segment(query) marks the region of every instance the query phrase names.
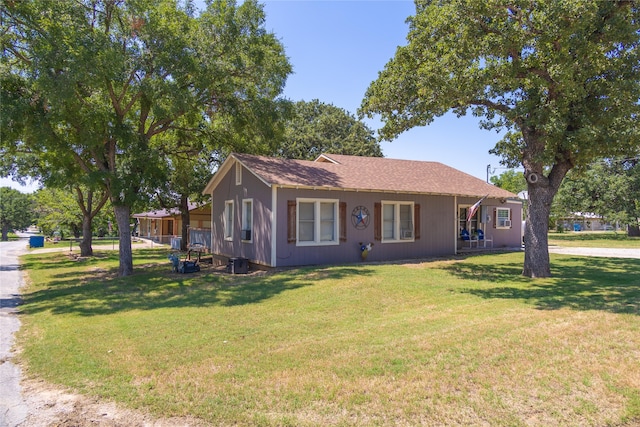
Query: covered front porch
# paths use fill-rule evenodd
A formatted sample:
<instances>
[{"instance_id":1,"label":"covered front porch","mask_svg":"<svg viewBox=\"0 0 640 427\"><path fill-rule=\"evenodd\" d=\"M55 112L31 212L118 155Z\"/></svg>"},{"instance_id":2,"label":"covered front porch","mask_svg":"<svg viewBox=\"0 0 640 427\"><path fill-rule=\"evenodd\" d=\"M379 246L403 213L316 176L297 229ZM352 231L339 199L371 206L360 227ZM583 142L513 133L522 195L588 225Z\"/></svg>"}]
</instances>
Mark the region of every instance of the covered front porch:
<instances>
[{"instance_id":1,"label":"covered front porch","mask_svg":"<svg viewBox=\"0 0 640 427\"><path fill-rule=\"evenodd\" d=\"M472 198L461 198L456 199L456 253L469 252L491 251L497 248L504 250L519 250L522 239L521 219L522 215L522 204L520 200L514 199L495 199L484 197L474 202Z\"/></svg>"}]
</instances>

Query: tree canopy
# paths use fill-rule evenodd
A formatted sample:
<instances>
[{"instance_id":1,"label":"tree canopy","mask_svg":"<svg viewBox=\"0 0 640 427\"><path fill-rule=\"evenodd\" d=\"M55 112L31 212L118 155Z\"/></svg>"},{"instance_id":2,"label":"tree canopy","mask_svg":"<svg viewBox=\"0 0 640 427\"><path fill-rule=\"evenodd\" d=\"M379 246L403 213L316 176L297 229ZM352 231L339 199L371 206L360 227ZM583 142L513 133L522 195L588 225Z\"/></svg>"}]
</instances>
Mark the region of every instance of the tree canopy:
<instances>
[{"instance_id":1,"label":"tree canopy","mask_svg":"<svg viewBox=\"0 0 640 427\"><path fill-rule=\"evenodd\" d=\"M214 146L228 140L221 136L243 134L233 142L263 147L269 146L278 128L286 102L278 98L291 69L278 38L264 29L264 11L255 0L246 0L239 5L233 0L215 0L207 3L207 8L197 15L190 2L183 3L176 0L70 0L48 1L26 0L18 2L7 2L2 10L2 139L2 155L14 157L16 153L28 153L52 168L78 167L84 177L108 190L120 233L120 275L130 275L133 269L129 225L131 209L141 198L152 194L165 173L166 149L159 135L176 132L211 136L206 142Z\"/></svg>"},{"instance_id":2,"label":"tree canopy","mask_svg":"<svg viewBox=\"0 0 640 427\"><path fill-rule=\"evenodd\" d=\"M640 81L640 8L635 1L547 0L456 0L448 1L416 0L416 16L409 18L408 45L398 48L394 57L369 87L360 111L370 116L379 114L385 124L380 131L381 138L392 139L405 130L427 124L451 110L462 116L470 111L481 119L481 126L487 129L507 129L505 136L492 150L509 166L523 165L528 183L529 206L525 231L526 250L523 274L534 277L550 276L547 229L551 203L566 173L573 168L586 167L593 159L623 155L633 151L639 145Z\"/></svg>"},{"instance_id":3,"label":"tree canopy","mask_svg":"<svg viewBox=\"0 0 640 427\"><path fill-rule=\"evenodd\" d=\"M361 121L345 110L330 104L326 104L316 99L309 102L301 101L294 103L292 115L286 122L284 140L276 155L287 158L314 160L322 153L382 157L382 151L372 131Z\"/></svg>"},{"instance_id":4,"label":"tree canopy","mask_svg":"<svg viewBox=\"0 0 640 427\"><path fill-rule=\"evenodd\" d=\"M2 241L8 240L8 232L14 230L22 230L27 228L32 225L35 219L33 199L31 195L21 193L17 190L7 187L0 187L0 219L1 237Z\"/></svg>"},{"instance_id":5,"label":"tree canopy","mask_svg":"<svg viewBox=\"0 0 640 427\"><path fill-rule=\"evenodd\" d=\"M82 256L89 256L93 254L91 245L93 234L99 234L106 229L109 221L114 222L113 213L101 208L107 201L103 194L95 194L89 190L78 186L74 188L61 189L57 188L45 188L34 192L34 198L36 202L35 210L38 216L37 225L45 235L50 235L57 231L64 235L72 235L76 238L83 238L80 243ZM87 221L95 226L87 227ZM89 248L83 248L84 243L88 244Z\"/></svg>"},{"instance_id":6,"label":"tree canopy","mask_svg":"<svg viewBox=\"0 0 640 427\"><path fill-rule=\"evenodd\" d=\"M509 169L499 175L490 177L490 182L496 186L502 188L511 192L517 194L527 189L527 183L522 173L512 169Z\"/></svg>"}]
</instances>

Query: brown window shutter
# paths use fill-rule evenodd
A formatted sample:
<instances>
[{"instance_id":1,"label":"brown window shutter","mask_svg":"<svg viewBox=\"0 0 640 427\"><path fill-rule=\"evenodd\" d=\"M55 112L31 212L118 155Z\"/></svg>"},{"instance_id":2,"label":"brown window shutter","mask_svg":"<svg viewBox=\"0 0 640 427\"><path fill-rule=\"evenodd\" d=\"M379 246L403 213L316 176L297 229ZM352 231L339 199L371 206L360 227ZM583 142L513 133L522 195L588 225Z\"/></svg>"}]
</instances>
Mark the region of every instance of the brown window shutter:
<instances>
[{"instance_id":1,"label":"brown window shutter","mask_svg":"<svg viewBox=\"0 0 640 427\"><path fill-rule=\"evenodd\" d=\"M420 239L420 205L415 203L414 208L414 238L415 240Z\"/></svg>"},{"instance_id":2,"label":"brown window shutter","mask_svg":"<svg viewBox=\"0 0 640 427\"><path fill-rule=\"evenodd\" d=\"M374 240L381 241L382 237L382 212L381 203L374 203Z\"/></svg>"},{"instance_id":3,"label":"brown window shutter","mask_svg":"<svg viewBox=\"0 0 640 427\"><path fill-rule=\"evenodd\" d=\"M497 210L495 207L493 210L493 227L494 229L497 228Z\"/></svg>"},{"instance_id":4,"label":"brown window shutter","mask_svg":"<svg viewBox=\"0 0 640 427\"><path fill-rule=\"evenodd\" d=\"M287 229L288 243L295 243L296 241L297 228L296 205L296 200L288 200L287 219Z\"/></svg>"},{"instance_id":5,"label":"brown window shutter","mask_svg":"<svg viewBox=\"0 0 640 427\"><path fill-rule=\"evenodd\" d=\"M347 202L340 202L339 207L339 219L340 223L339 226L340 242L347 242Z\"/></svg>"}]
</instances>

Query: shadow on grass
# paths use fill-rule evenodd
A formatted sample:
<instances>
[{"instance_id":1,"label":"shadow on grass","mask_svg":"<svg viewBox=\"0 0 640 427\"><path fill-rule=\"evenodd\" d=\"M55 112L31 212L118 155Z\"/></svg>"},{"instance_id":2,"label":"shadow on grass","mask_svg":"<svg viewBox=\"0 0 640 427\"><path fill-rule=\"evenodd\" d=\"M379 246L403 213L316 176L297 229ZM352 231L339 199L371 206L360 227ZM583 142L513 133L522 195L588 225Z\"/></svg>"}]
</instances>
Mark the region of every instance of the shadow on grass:
<instances>
[{"instance_id":1,"label":"shadow on grass","mask_svg":"<svg viewBox=\"0 0 640 427\"><path fill-rule=\"evenodd\" d=\"M54 275L46 288L23 294L22 313L31 314L47 311L56 314L74 314L84 316L104 315L120 311L145 310L174 307L185 307L232 306L258 303L285 292L317 284L326 279L339 279L346 276L368 274L365 269L349 267L327 269L324 274L318 274L318 270L304 269L256 275L231 275L205 269L198 273L185 275L172 272L169 262L158 264L157 252L154 256L147 256L148 260L156 263L135 267L133 276L117 277L117 266L109 268L100 268L98 260L91 259L77 267ZM62 259L55 266L66 268L73 262ZM135 260L144 263L144 254L136 254Z\"/></svg>"},{"instance_id":2,"label":"shadow on grass","mask_svg":"<svg viewBox=\"0 0 640 427\"><path fill-rule=\"evenodd\" d=\"M472 259L445 268L461 279L488 282L495 286L462 289L462 292L489 299L518 299L534 305L539 309L550 310L569 308L577 310L598 310L616 313L626 313L640 315L640 260L613 258L595 258L559 256L552 258L552 277L544 279L531 279L521 276L522 267L521 263L504 263L488 264L474 263Z\"/></svg>"}]
</instances>

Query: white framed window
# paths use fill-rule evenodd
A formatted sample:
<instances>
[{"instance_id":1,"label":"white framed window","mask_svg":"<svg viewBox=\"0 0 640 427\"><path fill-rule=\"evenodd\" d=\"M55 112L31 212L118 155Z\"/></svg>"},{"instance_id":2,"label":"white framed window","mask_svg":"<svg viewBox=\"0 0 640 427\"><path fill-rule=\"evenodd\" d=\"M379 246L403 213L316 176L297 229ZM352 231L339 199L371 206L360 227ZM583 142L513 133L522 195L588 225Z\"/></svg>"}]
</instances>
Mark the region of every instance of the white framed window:
<instances>
[{"instance_id":1,"label":"white framed window","mask_svg":"<svg viewBox=\"0 0 640 427\"><path fill-rule=\"evenodd\" d=\"M512 225L511 220L511 208L502 208L498 207L496 210L496 228L511 228Z\"/></svg>"},{"instance_id":2,"label":"white framed window","mask_svg":"<svg viewBox=\"0 0 640 427\"><path fill-rule=\"evenodd\" d=\"M236 185L241 185L242 183L242 165L238 162L236 162L235 167L235 177Z\"/></svg>"},{"instance_id":3,"label":"white framed window","mask_svg":"<svg viewBox=\"0 0 640 427\"><path fill-rule=\"evenodd\" d=\"M339 204L338 200L328 199L297 199L297 244L313 246L322 245L335 245L339 244L339 237L338 233L339 227L338 214Z\"/></svg>"},{"instance_id":4,"label":"white framed window","mask_svg":"<svg viewBox=\"0 0 640 427\"><path fill-rule=\"evenodd\" d=\"M232 200L225 201L224 218L224 240L233 240L234 218L234 201Z\"/></svg>"},{"instance_id":5,"label":"white framed window","mask_svg":"<svg viewBox=\"0 0 640 427\"><path fill-rule=\"evenodd\" d=\"M382 201L382 242L401 242L412 241L415 239L414 232L414 202Z\"/></svg>"},{"instance_id":6,"label":"white framed window","mask_svg":"<svg viewBox=\"0 0 640 427\"><path fill-rule=\"evenodd\" d=\"M243 199L242 204L242 219L241 236L241 240L247 242L253 242L253 232L252 234L253 226L253 199Z\"/></svg>"}]
</instances>

